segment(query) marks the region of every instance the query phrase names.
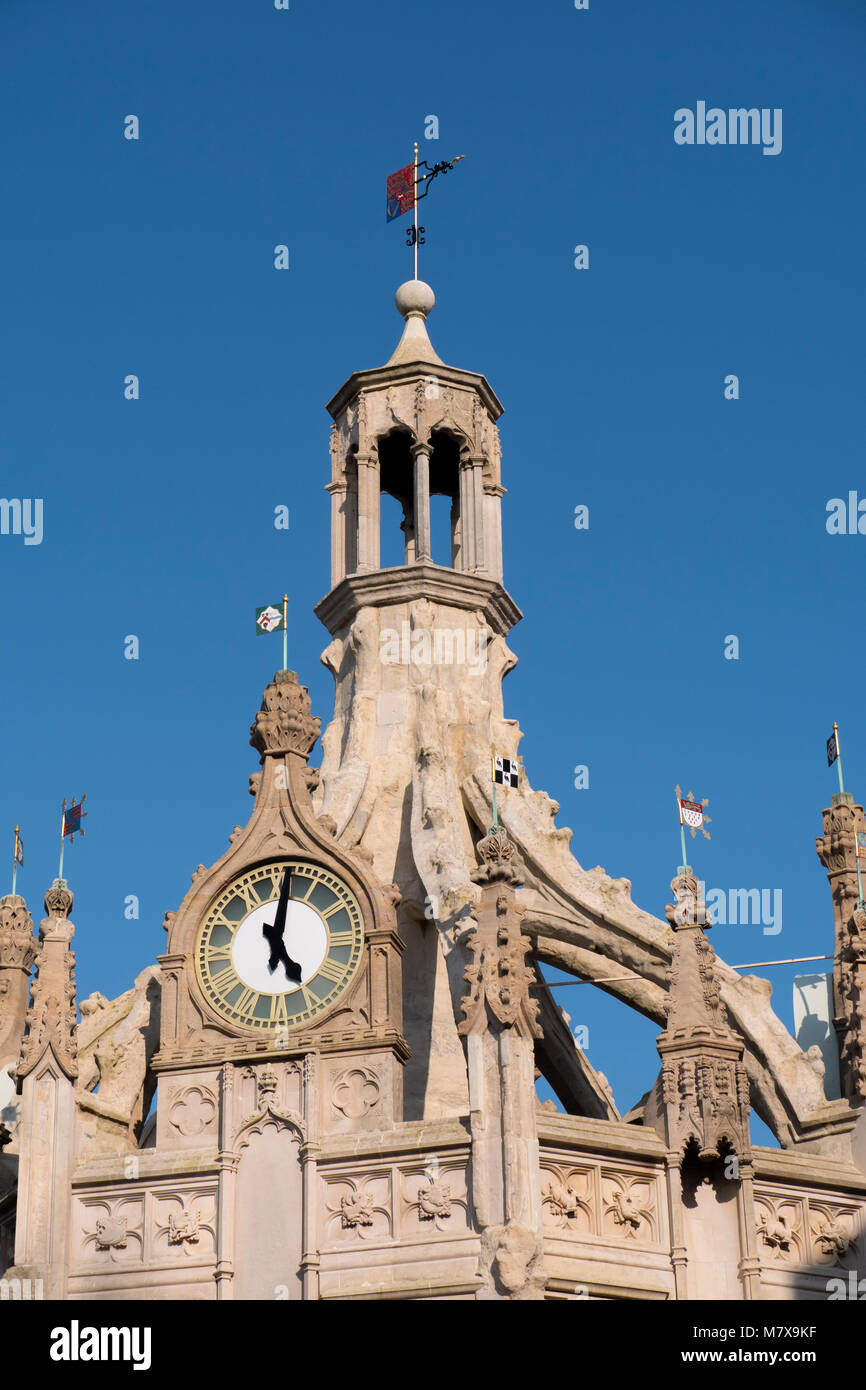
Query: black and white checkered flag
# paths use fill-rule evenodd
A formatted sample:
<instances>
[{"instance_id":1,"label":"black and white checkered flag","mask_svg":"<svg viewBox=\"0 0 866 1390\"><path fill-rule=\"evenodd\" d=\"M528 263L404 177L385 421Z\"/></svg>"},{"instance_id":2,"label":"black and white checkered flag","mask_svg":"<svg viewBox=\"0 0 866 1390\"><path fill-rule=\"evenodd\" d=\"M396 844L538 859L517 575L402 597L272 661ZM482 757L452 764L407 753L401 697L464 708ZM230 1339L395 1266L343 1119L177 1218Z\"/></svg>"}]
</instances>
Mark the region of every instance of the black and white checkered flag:
<instances>
[{"instance_id":1,"label":"black and white checkered flag","mask_svg":"<svg viewBox=\"0 0 866 1390\"><path fill-rule=\"evenodd\" d=\"M520 766L517 761L499 756L493 756L493 783L500 785L515 788L519 786L520 776Z\"/></svg>"}]
</instances>

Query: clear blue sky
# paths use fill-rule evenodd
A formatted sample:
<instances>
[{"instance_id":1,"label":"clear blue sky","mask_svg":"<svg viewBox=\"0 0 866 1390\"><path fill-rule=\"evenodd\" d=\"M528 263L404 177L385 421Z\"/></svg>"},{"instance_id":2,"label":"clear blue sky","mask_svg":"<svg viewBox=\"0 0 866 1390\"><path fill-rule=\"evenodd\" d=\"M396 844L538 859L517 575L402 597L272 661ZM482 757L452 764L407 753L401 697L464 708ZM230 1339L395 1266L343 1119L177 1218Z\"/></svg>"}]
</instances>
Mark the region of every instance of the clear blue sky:
<instances>
[{"instance_id":1,"label":"clear blue sky","mask_svg":"<svg viewBox=\"0 0 866 1390\"><path fill-rule=\"evenodd\" d=\"M823 744L837 718L851 790L866 794L861 595L866 536L828 536L826 501L866 487L863 453L863 73L866 12L855 0L734 0L722 7L606 0L430 6L292 0L286 13L264 0L30 5L10 0L2 8L3 254L2 495L45 499L42 545L2 535L2 837L21 822L27 853L19 883L36 915L56 865L60 799L87 792L87 837L69 850L80 992L118 993L163 948L162 913L178 906L198 862L212 863L249 811L247 729L279 656L279 640L255 638L253 606L291 592L291 657L324 720L332 708L332 680L317 661L327 639L311 610L329 585L327 400L352 370L383 363L400 333L392 292L411 272L401 224L384 224L383 182L420 141L428 159L468 155L426 203L422 273L439 296L430 334L444 360L485 373L502 400L506 584L526 615L510 641L521 662L506 684L507 712L521 721L530 779L558 799L580 863L632 878L636 901L661 916L679 856L673 785L710 797L712 843L696 841L692 861L711 886L782 889L783 931L720 925L713 944L731 962L831 951L831 898L813 844L835 783ZM657 1028L585 986L559 992L624 1109L653 1081ZM674 111L698 104L783 109L783 150L674 144ZM771 970L778 1012L791 1025L792 966ZM273 269L274 244L290 246L291 270ZM140 376L141 400L122 399L126 374ZM273 530L273 507L290 507L290 531ZM123 659L125 635L140 637L140 661ZM575 244L590 246L590 269L573 269ZM740 637L740 660L723 659L725 635ZM739 375L740 400L723 399L726 374ZM140 896L140 921L124 920L126 895ZM589 766L589 790L573 789L574 765ZM140 117L141 139L122 138L127 114ZM588 532L573 529L578 503L591 507ZM427 115L439 116L439 142L422 139Z\"/></svg>"}]
</instances>

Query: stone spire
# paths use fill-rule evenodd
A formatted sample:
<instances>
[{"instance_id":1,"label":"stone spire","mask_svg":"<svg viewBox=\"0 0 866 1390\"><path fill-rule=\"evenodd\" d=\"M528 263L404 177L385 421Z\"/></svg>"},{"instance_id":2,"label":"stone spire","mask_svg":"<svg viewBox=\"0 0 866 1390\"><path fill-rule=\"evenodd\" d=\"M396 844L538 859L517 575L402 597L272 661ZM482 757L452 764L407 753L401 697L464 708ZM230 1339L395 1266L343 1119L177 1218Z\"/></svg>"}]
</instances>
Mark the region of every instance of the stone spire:
<instances>
[{"instance_id":1,"label":"stone spire","mask_svg":"<svg viewBox=\"0 0 866 1390\"><path fill-rule=\"evenodd\" d=\"M669 1149L682 1153L686 1145L694 1139L702 1161L721 1156L724 1143L742 1160L749 1152L749 1082L743 1061L744 1043L728 1024L714 968L715 953L705 934L713 924L705 906L702 888L688 866L671 882L675 903L666 907L666 915L674 933L671 967L668 972L669 994L665 1007L668 1024L656 1043L662 1060L662 1103L665 1133Z\"/></svg>"},{"instance_id":2,"label":"stone spire","mask_svg":"<svg viewBox=\"0 0 866 1390\"><path fill-rule=\"evenodd\" d=\"M55 879L45 896L45 916L39 927L39 949L17 1074L20 1082L32 1072L47 1051L51 1051L60 1069L67 1078L74 1079L78 1072L77 1057L77 1019L75 1003L74 960L71 944L75 929L69 918L74 899L65 880Z\"/></svg>"},{"instance_id":3,"label":"stone spire","mask_svg":"<svg viewBox=\"0 0 866 1390\"><path fill-rule=\"evenodd\" d=\"M24 1028L28 999L28 986L30 970L38 951L32 920L23 897L8 895L0 899L0 1069L10 1061L17 1061Z\"/></svg>"},{"instance_id":4,"label":"stone spire","mask_svg":"<svg viewBox=\"0 0 866 1390\"><path fill-rule=\"evenodd\" d=\"M538 1153L534 1053L534 1039L542 1034L536 1020L538 1005L528 992L534 975L525 962L530 942L520 931L524 908L515 900L515 891L522 883L514 846L503 829L494 826L476 847L481 863L470 876L481 889L474 927L467 943L473 959L465 971L469 989L460 1006L466 1016L458 1028L466 1040L472 1146L472 1200L482 1235L481 1270L488 1299L534 1300L543 1298L541 1207L537 1177Z\"/></svg>"},{"instance_id":5,"label":"stone spire","mask_svg":"<svg viewBox=\"0 0 866 1390\"><path fill-rule=\"evenodd\" d=\"M833 900L835 941L833 975L834 1022L839 1048L841 1093L852 1103L860 1105L866 1096L866 967L866 913L860 908L857 874L856 834L866 831L863 806L855 803L850 792L833 794L830 808L823 811L823 835L816 838L816 849L819 859L826 869Z\"/></svg>"},{"instance_id":6,"label":"stone spire","mask_svg":"<svg viewBox=\"0 0 866 1390\"><path fill-rule=\"evenodd\" d=\"M55 879L45 896L46 916L39 925L40 946L17 1074L21 1097L21 1118L16 1136L19 1152L19 1181L14 1265L8 1273L9 1278L43 1279L46 1299L66 1298L68 1264L71 1174L75 1161L76 1128L75 1081L78 1071L74 970L74 956L70 946L75 926L68 920L74 898L65 880Z\"/></svg>"},{"instance_id":7,"label":"stone spire","mask_svg":"<svg viewBox=\"0 0 866 1390\"><path fill-rule=\"evenodd\" d=\"M471 874L472 881L482 887L476 927L469 935L467 946L473 958L465 973L470 987L460 1006L466 1017L459 1025L459 1032L464 1035L508 1028L521 1038L541 1037L541 1030L536 1021L540 1005L530 997L529 988L536 977L525 961L531 943L521 932L522 906L515 901L515 889L524 884L516 862L515 847L501 826L492 828L476 847L481 864Z\"/></svg>"},{"instance_id":8,"label":"stone spire","mask_svg":"<svg viewBox=\"0 0 866 1390\"><path fill-rule=\"evenodd\" d=\"M399 343L387 365L391 367L409 362L425 362L444 365L432 346L427 332L426 321L435 304L435 295L430 286L419 280L406 281L399 287L395 296L396 307L405 319L405 328Z\"/></svg>"},{"instance_id":9,"label":"stone spire","mask_svg":"<svg viewBox=\"0 0 866 1390\"><path fill-rule=\"evenodd\" d=\"M10 1140L17 1122L18 1104L14 1095L15 1085L11 1075L19 1058L28 1005L30 971L38 949L32 921L23 897L9 894L0 900L0 1151Z\"/></svg>"}]
</instances>

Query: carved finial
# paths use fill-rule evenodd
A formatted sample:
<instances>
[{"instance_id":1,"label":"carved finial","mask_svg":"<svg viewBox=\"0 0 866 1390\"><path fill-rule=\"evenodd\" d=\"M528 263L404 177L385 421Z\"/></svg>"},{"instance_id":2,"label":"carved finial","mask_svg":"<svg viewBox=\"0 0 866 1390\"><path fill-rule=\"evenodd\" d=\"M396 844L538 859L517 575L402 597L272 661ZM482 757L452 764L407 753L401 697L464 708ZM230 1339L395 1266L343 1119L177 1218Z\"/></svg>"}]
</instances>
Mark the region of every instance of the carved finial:
<instances>
[{"instance_id":1,"label":"carved finial","mask_svg":"<svg viewBox=\"0 0 866 1390\"><path fill-rule=\"evenodd\" d=\"M307 688L299 684L297 673L285 670L276 672L274 679L265 689L262 704L250 731L250 743L259 750L263 757L280 755L291 752L307 757L319 736L321 727L320 720L310 714L311 704Z\"/></svg>"},{"instance_id":2,"label":"carved finial","mask_svg":"<svg viewBox=\"0 0 866 1390\"><path fill-rule=\"evenodd\" d=\"M55 878L46 893L44 899L45 910L49 917L55 917L68 918L74 903L74 897L65 879Z\"/></svg>"},{"instance_id":3,"label":"carved finial","mask_svg":"<svg viewBox=\"0 0 866 1390\"><path fill-rule=\"evenodd\" d=\"M24 897L8 895L0 900L0 966L21 967L28 970L36 957L38 949L37 941L33 933L32 918L27 910Z\"/></svg>"},{"instance_id":4,"label":"carved finial","mask_svg":"<svg viewBox=\"0 0 866 1390\"><path fill-rule=\"evenodd\" d=\"M75 957L70 947L75 928L68 916L74 900L65 880L55 879L45 896L46 917L40 922L39 935L40 945L17 1073L19 1078L26 1076L37 1064L46 1052L51 1049L62 1071L72 1080L78 1073L77 1050L77 1016L75 1002L76 988L74 980Z\"/></svg>"},{"instance_id":5,"label":"carved finial","mask_svg":"<svg viewBox=\"0 0 866 1390\"><path fill-rule=\"evenodd\" d=\"M690 870L676 876L671 882L671 888L675 898L675 903L666 905L665 912L668 921L675 930L698 926L707 929L713 925L711 916L706 908L703 885Z\"/></svg>"},{"instance_id":6,"label":"carved finial","mask_svg":"<svg viewBox=\"0 0 866 1390\"><path fill-rule=\"evenodd\" d=\"M749 1150L749 1082L743 1061L744 1043L728 1024L715 971L715 954L705 934L713 922L705 906L703 886L685 865L671 884L675 902L666 906L666 916L674 931L671 966L668 972L669 991L665 1006L667 1024L657 1043L662 1062L660 1096L669 1147L682 1151L689 1141L696 1142L701 1160L716 1158L728 1147L742 1158Z\"/></svg>"},{"instance_id":7,"label":"carved finial","mask_svg":"<svg viewBox=\"0 0 866 1390\"><path fill-rule=\"evenodd\" d=\"M482 891L477 913L477 925L469 934L467 945L473 960L464 973L470 989L460 1004L466 1018L459 1025L460 1034L484 1032L492 1025L512 1030L522 1037L540 1037L542 1033L536 1021L539 1005L529 992L536 976L525 960L532 943L520 931L524 908L516 901L515 890L523 881L517 866L517 850L501 826L494 826L478 844L477 851L482 864L471 873L472 880L482 886Z\"/></svg>"},{"instance_id":8,"label":"carved finial","mask_svg":"<svg viewBox=\"0 0 866 1390\"><path fill-rule=\"evenodd\" d=\"M471 877L474 882L481 884L500 881L508 882L516 887L522 885L523 879L515 846L502 826L494 826L489 829L486 836L480 840L476 849L481 864L471 872Z\"/></svg>"}]
</instances>

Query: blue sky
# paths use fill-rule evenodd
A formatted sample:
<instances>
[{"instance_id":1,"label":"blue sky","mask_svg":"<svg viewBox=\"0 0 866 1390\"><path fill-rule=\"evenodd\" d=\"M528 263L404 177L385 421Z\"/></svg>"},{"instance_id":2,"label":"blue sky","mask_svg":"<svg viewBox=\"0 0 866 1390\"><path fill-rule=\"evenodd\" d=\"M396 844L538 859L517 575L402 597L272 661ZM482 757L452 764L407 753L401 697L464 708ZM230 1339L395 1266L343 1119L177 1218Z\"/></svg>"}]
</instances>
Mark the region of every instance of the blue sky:
<instances>
[{"instance_id":1,"label":"blue sky","mask_svg":"<svg viewBox=\"0 0 866 1390\"><path fill-rule=\"evenodd\" d=\"M383 182L421 140L423 158L468 157L430 194L421 272L438 293L430 333L444 360L484 373L502 400L506 584L526 616L510 638L521 663L506 684L507 713L520 719L530 779L560 801L579 862L632 878L634 899L661 916L679 856L673 785L710 797L712 842L696 841L692 861L710 886L781 889L783 931L719 925L713 944L731 962L832 951L832 904L813 844L835 783L822 752L834 718L840 722L847 781L859 800L866 792L860 592L866 537L826 534L827 500L866 490L861 411L863 297L862 82L866 12L852 0L734 0L723 7L599 0L495 6L301 3L281 13L263 0L29 6L8 0L0 17L4 180L2 495L44 499L43 543L0 535L2 825L22 824L27 858L19 883L35 913L55 869L60 800L87 792L87 835L65 859L76 902L79 993L117 993L163 948L162 913L178 906L198 862L212 863L249 812L247 728L279 657L279 642L255 639L251 611L289 588L291 657L324 720L332 709L332 680L317 661L327 639L311 610L329 585L327 401L352 370L383 363L400 333L392 292L412 271L402 225L383 221ZM586 986L558 991L624 1110L653 1081L656 1028ZM675 144L674 111L698 103L783 110L783 149ZM771 969L776 1007L790 1027L794 966ZM140 376L141 400L123 400L126 374ZM290 507L290 531L272 529L275 505ZM291 269L273 269L275 244L290 246ZM123 659L125 635L140 637L140 661ZM127 114L139 115L140 140L122 138ZM575 505L590 506L590 529L573 528ZM589 245L589 270L574 269L574 245ZM141 919L124 919L126 895L140 896ZM439 116L439 141L423 141L427 115ZM727 634L739 636L740 660L723 659ZM740 399L723 399L727 374L739 376ZM589 766L589 789L573 788L575 765Z\"/></svg>"}]
</instances>

